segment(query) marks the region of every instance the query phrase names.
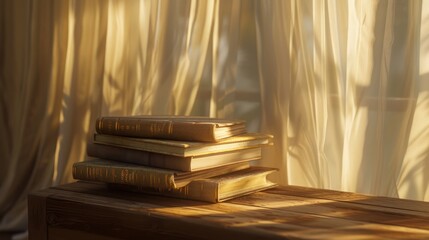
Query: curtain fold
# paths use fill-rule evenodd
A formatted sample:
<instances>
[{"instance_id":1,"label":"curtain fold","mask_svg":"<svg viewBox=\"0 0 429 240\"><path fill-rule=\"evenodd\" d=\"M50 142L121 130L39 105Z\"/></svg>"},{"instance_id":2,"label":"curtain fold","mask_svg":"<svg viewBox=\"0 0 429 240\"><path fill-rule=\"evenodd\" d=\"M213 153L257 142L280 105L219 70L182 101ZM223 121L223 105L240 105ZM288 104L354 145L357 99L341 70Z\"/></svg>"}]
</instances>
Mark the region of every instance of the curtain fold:
<instances>
[{"instance_id":1,"label":"curtain fold","mask_svg":"<svg viewBox=\"0 0 429 240\"><path fill-rule=\"evenodd\" d=\"M422 2L416 1L276 1L264 2L256 1L255 15L258 41L258 61L260 72L263 130L274 133L277 145L268 159L276 159L272 163L283 171L279 180L284 183L399 197L420 195L427 192L427 184L422 181L412 187L421 194L407 192L409 187L398 187L399 181L406 182L403 175L404 159L410 164L424 168L428 160L425 151L427 144L423 140L415 144L422 155L419 160L405 158L409 148L410 133L417 116L426 111L424 107L416 108L418 92L422 90L419 59L424 51L420 46Z\"/></svg>"},{"instance_id":2,"label":"curtain fold","mask_svg":"<svg viewBox=\"0 0 429 240\"><path fill-rule=\"evenodd\" d=\"M280 183L358 192L429 201L429 125L426 119L429 113L429 24L429 1L376 0L372 1L252 0L188 0L182 1L160 0L69 0L65 1L43 0L10 0L0 2L0 153L0 231L26 231L26 195L32 191L72 181L71 164L85 159L86 143L92 141L95 120L99 115L160 114L195 115L245 119L249 130L274 134L275 145L264 149L264 157L258 164L280 168L273 180Z\"/></svg>"},{"instance_id":3,"label":"curtain fold","mask_svg":"<svg viewBox=\"0 0 429 240\"><path fill-rule=\"evenodd\" d=\"M398 197L397 182L407 146L412 119L415 110L416 94L416 83L419 77L419 33L421 5L420 1L405 2L399 1L373 1L372 5L360 1L350 4L349 24L348 65L346 83L346 129L344 142L343 189L351 191L357 191ZM354 34L360 37L349 37Z\"/></svg>"},{"instance_id":4,"label":"curtain fold","mask_svg":"<svg viewBox=\"0 0 429 240\"><path fill-rule=\"evenodd\" d=\"M59 136L56 145L55 170L53 178L54 185L71 181L72 178L69 170L74 162L82 160L85 155L84 149L86 141L90 139L88 135L90 122L95 122L95 118L100 114L102 106L101 102L103 98L102 92L103 86L104 62L105 54L107 23L107 4L95 1L68 1L66 14L69 20L62 25L58 25L56 31L62 31L67 40L60 50L60 54L66 56L65 68L63 77L57 80L63 84L62 92ZM55 63L53 66L54 69L61 65Z\"/></svg>"},{"instance_id":5,"label":"curtain fold","mask_svg":"<svg viewBox=\"0 0 429 240\"><path fill-rule=\"evenodd\" d=\"M286 162L289 146L288 137L289 123L284 119L287 119L290 108L293 103L288 101L293 92L293 88L291 80L294 74L292 70L295 67L290 60L293 42L292 41L293 36L289 34L293 29L293 3L290 1L278 1L274 2L266 1L255 1L256 35L257 39L259 80L261 108L261 131L272 133L275 139L275 143L273 147L264 152L264 158L262 164L280 168L279 173L274 180L278 182L287 183L288 175L287 173ZM280 81L273 81L273 79L283 79ZM281 47L274 47L272 46L283 46Z\"/></svg>"},{"instance_id":6,"label":"curtain fold","mask_svg":"<svg viewBox=\"0 0 429 240\"><path fill-rule=\"evenodd\" d=\"M62 82L57 80L63 77L65 62L65 55L59 54L58 49L62 48L65 40L60 32L51 30L57 29L57 24L67 21L67 17L64 13L65 7L62 2L46 0L42 1L7 1L2 3L1 34L2 38L1 47L1 115L1 125L0 134L1 150L0 221L0 231L21 231L26 229L26 214L27 194L32 191L51 186L54 167L55 145L59 129L59 114L61 107L62 91ZM53 63L58 63L58 68L52 68Z\"/></svg>"},{"instance_id":7,"label":"curtain fold","mask_svg":"<svg viewBox=\"0 0 429 240\"><path fill-rule=\"evenodd\" d=\"M426 60L429 59L429 1L425 0L421 4L420 37L420 44L413 47L418 48L419 56L419 64L412 67L419 67L419 76L414 83L415 85L417 99L416 99L414 115L412 117L412 121L406 151L399 174L399 178L396 183L399 190L399 196L405 198L429 200L429 170L429 144L427 144L429 137L429 123L426 119L429 114L429 61Z\"/></svg>"}]
</instances>

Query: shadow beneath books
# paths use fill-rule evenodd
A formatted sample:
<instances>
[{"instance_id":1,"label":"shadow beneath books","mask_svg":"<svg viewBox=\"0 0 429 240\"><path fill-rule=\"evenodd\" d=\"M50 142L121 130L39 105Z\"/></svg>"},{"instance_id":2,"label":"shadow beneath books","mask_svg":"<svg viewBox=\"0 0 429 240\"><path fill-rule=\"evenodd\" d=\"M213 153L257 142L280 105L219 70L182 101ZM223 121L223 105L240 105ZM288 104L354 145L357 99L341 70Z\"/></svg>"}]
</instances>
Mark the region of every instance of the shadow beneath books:
<instances>
[{"instance_id":1,"label":"shadow beneath books","mask_svg":"<svg viewBox=\"0 0 429 240\"><path fill-rule=\"evenodd\" d=\"M200 201L193 201L184 199L180 199L174 198L174 201L171 201L172 198L165 197L149 194L143 193L139 193L117 189L110 188L104 183L87 182L83 181L78 181L79 184L73 183L62 185L58 187L53 187L58 189L81 193L87 193L93 195L107 197L119 200L130 201L137 203L154 204L154 208L157 208L156 205L161 204L164 206L168 205L170 207L193 206L208 205L213 203L209 203Z\"/></svg>"}]
</instances>

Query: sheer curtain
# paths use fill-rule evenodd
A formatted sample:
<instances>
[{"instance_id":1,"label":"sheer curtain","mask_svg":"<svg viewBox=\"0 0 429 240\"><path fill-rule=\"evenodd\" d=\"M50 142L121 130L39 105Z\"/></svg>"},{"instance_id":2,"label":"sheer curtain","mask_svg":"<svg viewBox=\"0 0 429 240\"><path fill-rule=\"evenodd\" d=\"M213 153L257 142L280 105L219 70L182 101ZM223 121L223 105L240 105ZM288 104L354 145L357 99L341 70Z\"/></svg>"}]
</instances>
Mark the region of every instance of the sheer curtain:
<instances>
[{"instance_id":1,"label":"sheer curtain","mask_svg":"<svg viewBox=\"0 0 429 240\"><path fill-rule=\"evenodd\" d=\"M249 0L175 1L129 0L95 1L15 0L0 2L0 86L1 96L0 139L0 231L24 231L26 227L26 197L28 192L71 181L71 165L84 159L86 142L91 140L95 118L102 114L169 114L214 116L247 119L249 131L260 131L275 134L275 146L267 148L260 164L277 167L281 171L273 178L280 183L352 191L429 201L429 122L425 119L429 113L429 66L427 62L429 47L429 1L317 1L303 0L255 1Z\"/></svg>"},{"instance_id":2,"label":"sheer curtain","mask_svg":"<svg viewBox=\"0 0 429 240\"><path fill-rule=\"evenodd\" d=\"M428 2L413 1L257 1L256 14L260 74L263 118L262 128L276 135L276 151L270 152L274 161L281 160L283 183L367 193L424 200L429 200L429 182L427 176L429 169L429 150L428 121L422 116L428 116L427 62L428 52Z\"/></svg>"}]
</instances>

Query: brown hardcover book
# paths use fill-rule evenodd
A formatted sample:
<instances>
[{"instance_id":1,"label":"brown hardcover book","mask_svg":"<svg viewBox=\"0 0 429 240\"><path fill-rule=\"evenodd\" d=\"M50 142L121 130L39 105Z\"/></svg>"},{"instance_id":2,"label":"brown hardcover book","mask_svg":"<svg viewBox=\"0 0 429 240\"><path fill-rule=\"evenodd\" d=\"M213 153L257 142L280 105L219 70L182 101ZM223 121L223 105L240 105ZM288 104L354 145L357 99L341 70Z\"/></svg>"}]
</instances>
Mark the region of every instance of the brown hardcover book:
<instances>
[{"instance_id":1,"label":"brown hardcover book","mask_svg":"<svg viewBox=\"0 0 429 240\"><path fill-rule=\"evenodd\" d=\"M94 159L76 163L73 166L73 177L80 180L133 185L141 187L147 187L161 189L172 189L182 187L184 186L194 179L207 178L243 169L249 167L249 163L246 162L223 166L210 169L192 172L182 172L150 167L127 163L102 159Z\"/></svg>"},{"instance_id":2,"label":"brown hardcover book","mask_svg":"<svg viewBox=\"0 0 429 240\"><path fill-rule=\"evenodd\" d=\"M229 120L216 118L202 117L168 116L125 116L119 117L108 116L104 117L99 117L96 121L96 133L105 134L145 138L168 139L175 140L192 141L215 142L228 137L245 133L245 122L240 120Z\"/></svg>"},{"instance_id":3,"label":"brown hardcover book","mask_svg":"<svg viewBox=\"0 0 429 240\"><path fill-rule=\"evenodd\" d=\"M147 188L130 185L118 184L108 184L108 187L115 189L122 190L146 193L171 197L181 198L215 203L224 201L241 196L271 188L278 185L267 180L267 175L273 172L277 171L277 169L262 167L251 167L245 169L218 176L213 177L206 179L200 179L192 181L187 185L181 188L168 190Z\"/></svg>"},{"instance_id":4,"label":"brown hardcover book","mask_svg":"<svg viewBox=\"0 0 429 240\"><path fill-rule=\"evenodd\" d=\"M88 156L93 157L131 163L153 167L162 168L180 171L195 171L242 162L257 160L261 158L261 147L258 147L245 149L198 156L184 157L163 154L113 146L101 144L89 143L87 145L87 152Z\"/></svg>"},{"instance_id":5,"label":"brown hardcover book","mask_svg":"<svg viewBox=\"0 0 429 240\"><path fill-rule=\"evenodd\" d=\"M230 137L215 143L205 142L189 142L169 140L154 139L136 138L102 134L94 134L94 142L96 143L116 146L158 153L183 157L198 156L223 152L232 151L263 146L266 145L271 145L273 137L272 135L257 133L247 133L242 135Z\"/></svg>"}]
</instances>

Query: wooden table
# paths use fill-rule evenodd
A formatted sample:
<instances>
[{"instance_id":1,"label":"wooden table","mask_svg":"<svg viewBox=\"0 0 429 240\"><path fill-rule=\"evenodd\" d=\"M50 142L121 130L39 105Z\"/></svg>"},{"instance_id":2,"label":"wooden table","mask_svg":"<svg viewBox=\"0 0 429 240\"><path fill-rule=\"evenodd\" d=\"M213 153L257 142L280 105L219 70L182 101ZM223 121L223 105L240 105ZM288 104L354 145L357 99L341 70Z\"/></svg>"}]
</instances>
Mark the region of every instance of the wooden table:
<instances>
[{"instance_id":1,"label":"wooden table","mask_svg":"<svg viewBox=\"0 0 429 240\"><path fill-rule=\"evenodd\" d=\"M397 239L429 239L429 202L423 202L371 196L349 193L292 186L280 187L222 203L214 204L117 191L108 190L101 184L77 182L37 192L29 196L29 239L113 239L117 238L134 239L214 239L218 240L235 239L334 239L372 239L376 238Z\"/></svg>"}]
</instances>

